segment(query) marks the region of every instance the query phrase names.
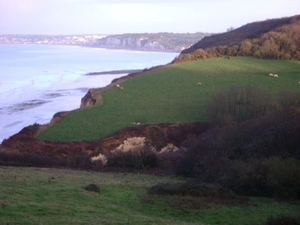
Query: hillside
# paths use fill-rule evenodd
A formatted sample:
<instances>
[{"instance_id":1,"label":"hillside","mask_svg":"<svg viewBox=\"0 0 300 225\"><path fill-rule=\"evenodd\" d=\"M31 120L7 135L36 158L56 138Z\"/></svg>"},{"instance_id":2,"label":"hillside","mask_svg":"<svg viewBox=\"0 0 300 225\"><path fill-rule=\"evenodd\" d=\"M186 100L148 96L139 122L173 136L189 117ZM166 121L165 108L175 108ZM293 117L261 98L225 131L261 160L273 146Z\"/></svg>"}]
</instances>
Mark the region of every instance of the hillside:
<instances>
[{"instance_id":1,"label":"hillside","mask_svg":"<svg viewBox=\"0 0 300 225\"><path fill-rule=\"evenodd\" d=\"M118 83L123 89L116 87L116 83L102 93L100 91L102 101L91 108L84 108L71 113L59 122L50 127L37 137L42 139L66 141L73 140L93 140L105 136L125 127L137 126L134 124L154 124L166 122L184 122L207 121L206 106L213 93L217 91L235 84L245 85L250 83L268 89L274 96L281 90L288 89L297 91L299 88L299 62L293 61L258 60L251 58L236 57L229 60L226 58L213 58L205 60L178 64L173 64L148 71L134 77L134 79L127 78ZM272 79L267 75L271 72L279 74L279 78ZM202 86L197 86L198 81L202 83Z\"/></svg>"},{"instance_id":2,"label":"hillside","mask_svg":"<svg viewBox=\"0 0 300 225\"><path fill-rule=\"evenodd\" d=\"M300 46L299 42L300 34L300 15L296 16L278 19L274 19L258 22L248 24L234 30L204 38L194 45L187 49L183 50L181 54L175 62L194 60L205 58L224 56L252 56L257 58L274 59L291 59L300 60L300 51L299 53Z\"/></svg>"},{"instance_id":3,"label":"hillside","mask_svg":"<svg viewBox=\"0 0 300 225\"><path fill-rule=\"evenodd\" d=\"M208 37L205 37L201 40L189 48L182 51L182 53L190 53L200 48L205 49L210 47L228 45L238 44L247 39L253 39L258 37L265 33L287 24L290 24L292 19L299 19L300 16L296 16L294 17L290 17L277 19L273 19L264 21L250 23L243 26L239 28L223 33L219 34L215 34Z\"/></svg>"}]
</instances>

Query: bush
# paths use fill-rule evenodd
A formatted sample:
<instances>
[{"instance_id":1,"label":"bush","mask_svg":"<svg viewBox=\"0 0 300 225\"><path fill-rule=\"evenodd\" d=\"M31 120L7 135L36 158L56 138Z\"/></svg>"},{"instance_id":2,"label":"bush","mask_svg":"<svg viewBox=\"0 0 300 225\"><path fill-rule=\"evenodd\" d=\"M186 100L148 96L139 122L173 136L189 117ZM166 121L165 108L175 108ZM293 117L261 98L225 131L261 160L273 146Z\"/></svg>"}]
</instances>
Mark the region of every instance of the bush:
<instances>
[{"instance_id":1,"label":"bush","mask_svg":"<svg viewBox=\"0 0 300 225\"><path fill-rule=\"evenodd\" d=\"M275 217L276 218L272 217L268 218L267 223L266 221L266 225L300 225L300 216L291 216L282 215Z\"/></svg>"},{"instance_id":2,"label":"bush","mask_svg":"<svg viewBox=\"0 0 300 225\"><path fill-rule=\"evenodd\" d=\"M213 129L199 136L194 138L194 141L189 140L190 147L177 168L177 174L192 177L197 177L203 182L210 182L219 183L241 195L270 196L275 196L283 198L300 198L300 161L300 112L295 108L291 108L281 112L272 113L266 116L241 123L236 125Z\"/></svg>"},{"instance_id":3,"label":"bush","mask_svg":"<svg viewBox=\"0 0 300 225\"><path fill-rule=\"evenodd\" d=\"M95 192L100 193L100 189L97 185L93 184L90 184L84 188L85 190Z\"/></svg>"},{"instance_id":4,"label":"bush","mask_svg":"<svg viewBox=\"0 0 300 225\"><path fill-rule=\"evenodd\" d=\"M249 85L247 86L240 86L236 85L224 90L222 90L214 94L212 98L208 103L207 108L207 114L209 119L214 123L220 127L233 124L262 116L272 109L272 99L270 94L266 90L262 88Z\"/></svg>"},{"instance_id":5,"label":"bush","mask_svg":"<svg viewBox=\"0 0 300 225\"><path fill-rule=\"evenodd\" d=\"M184 183L160 183L151 187L148 191L148 194L165 195L177 195L184 196L205 197L223 199L236 197L236 194L228 189L224 188L220 185L204 183L199 180L192 180Z\"/></svg>"},{"instance_id":6,"label":"bush","mask_svg":"<svg viewBox=\"0 0 300 225\"><path fill-rule=\"evenodd\" d=\"M25 154L19 153L14 153L0 152L0 165L11 166L39 166L37 167L44 166L66 166L66 164L67 164L65 160L51 158L46 156L34 154L24 153Z\"/></svg>"},{"instance_id":7,"label":"bush","mask_svg":"<svg viewBox=\"0 0 300 225\"><path fill-rule=\"evenodd\" d=\"M180 186L180 184L176 183L160 183L153 186L148 189L148 194L155 195L176 195L178 191L178 186Z\"/></svg>"},{"instance_id":8,"label":"bush","mask_svg":"<svg viewBox=\"0 0 300 225\"><path fill-rule=\"evenodd\" d=\"M158 126L153 125L146 128L146 144L155 148L158 153L163 147L165 147L168 143L165 134L162 129Z\"/></svg>"},{"instance_id":9,"label":"bush","mask_svg":"<svg viewBox=\"0 0 300 225\"><path fill-rule=\"evenodd\" d=\"M286 108L293 107L300 108L300 93L288 90L284 90L280 92L279 92L278 96L278 100L280 105L282 108L283 109L288 109Z\"/></svg>"},{"instance_id":10,"label":"bush","mask_svg":"<svg viewBox=\"0 0 300 225\"><path fill-rule=\"evenodd\" d=\"M285 198L295 198L300 199L300 162L293 158L284 159L279 157L274 157L262 160L252 159L246 161L236 160L229 162L226 170L224 171L223 176L220 181L223 185L233 190L238 194L249 196L261 196Z\"/></svg>"},{"instance_id":11,"label":"bush","mask_svg":"<svg viewBox=\"0 0 300 225\"><path fill-rule=\"evenodd\" d=\"M107 166L126 168L133 169L147 169L152 168L158 165L158 158L156 154L150 149L150 147L145 146L143 149L131 151L124 152L120 151L117 151L113 153L108 157L107 162Z\"/></svg>"}]
</instances>

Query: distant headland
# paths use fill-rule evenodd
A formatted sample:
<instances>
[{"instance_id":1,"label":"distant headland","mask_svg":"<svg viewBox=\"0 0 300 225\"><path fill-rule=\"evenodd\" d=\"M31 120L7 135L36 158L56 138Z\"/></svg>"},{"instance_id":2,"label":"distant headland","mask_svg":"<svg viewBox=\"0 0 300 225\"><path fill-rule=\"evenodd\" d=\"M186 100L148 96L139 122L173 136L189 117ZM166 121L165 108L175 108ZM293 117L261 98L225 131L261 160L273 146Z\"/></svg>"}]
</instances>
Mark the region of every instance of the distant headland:
<instances>
[{"instance_id":1,"label":"distant headland","mask_svg":"<svg viewBox=\"0 0 300 225\"><path fill-rule=\"evenodd\" d=\"M92 35L18 35L14 34L0 35L0 44L27 44L62 45L78 45L82 46L115 49L123 49L145 51L162 51L179 52L190 47L206 36L212 35L212 33L204 33L200 32L196 33L140 33L109 35L96 34Z\"/></svg>"}]
</instances>

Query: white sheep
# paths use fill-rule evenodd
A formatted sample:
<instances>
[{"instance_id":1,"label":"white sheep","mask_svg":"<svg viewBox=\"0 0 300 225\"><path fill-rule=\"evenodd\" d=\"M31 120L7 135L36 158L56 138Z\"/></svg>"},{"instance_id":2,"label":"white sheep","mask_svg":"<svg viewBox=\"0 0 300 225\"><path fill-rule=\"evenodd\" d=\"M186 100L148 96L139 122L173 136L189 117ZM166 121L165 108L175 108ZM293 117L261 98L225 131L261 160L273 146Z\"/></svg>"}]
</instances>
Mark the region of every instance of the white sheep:
<instances>
[{"instance_id":1,"label":"white sheep","mask_svg":"<svg viewBox=\"0 0 300 225\"><path fill-rule=\"evenodd\" d=\"M269 76L273 77L274 76L271 72L269 75Z\"/></svg>"},{"instance_id":2,"label":"white sheep","mask_svg":"<svg viewBox=\"0 0 300 225\"><path fill-rule=\"evenodd\" d=\"M276 74L274 74L274 77L278 78L278 75Z\"/></svg>"},{"instance_id":3,"label":"white sheep","mask_svg":"<svg viewBox=\"0 0 300 225\"><path fill-rule=\"evenodd\" d=\"M120 90L124 90L124 87L120 86Z\"/></svg>"},{"instance_id":4,"label":"white sheep","mask_svg":"<svg viewBox=\"0 0 300 225\"><path fill-rule=\"evenodd\" d=\"M118 84L115 86L118 88L120 88L120 85Z\"/></svg>"},{"instance_id":5,"label":"white sheep","mask_svg":"<svg viewBox=\"0 0 300 225\"><path fill-rule=\"evenodd\" d=\"M300 81L297 83L300 84Z\"/></svg>"},{"instance_id":6,"label":"white sheep","mask_svg":"<svg viewBox=\"0 0 300 225\"><path fill-rule=\"evenodd\" d=\"M200 82L198 82L197 85L198 86L202 85L202 83Z\"/></svg>"}]
</instances>

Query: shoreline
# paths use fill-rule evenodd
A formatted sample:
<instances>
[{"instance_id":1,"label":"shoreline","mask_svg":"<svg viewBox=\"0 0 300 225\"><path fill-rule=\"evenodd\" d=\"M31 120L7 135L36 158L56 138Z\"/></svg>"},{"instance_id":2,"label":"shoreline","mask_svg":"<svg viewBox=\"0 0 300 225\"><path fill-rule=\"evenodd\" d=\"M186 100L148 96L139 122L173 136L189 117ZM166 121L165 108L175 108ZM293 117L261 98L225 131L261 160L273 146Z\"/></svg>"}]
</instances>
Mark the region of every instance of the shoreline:
<instances>
[{"instance_id":1,"label":"shoreline","mask_svg":"<svg viewBox=\"0 0 300 225\"><path fill-rule=\"evenodd\" d=\"M126 75L133 73L139 73L145 70L146 69L135 69L137 70L132 69L130 70L113 70L109 71L97 72L90 72L86 74L83 74L87 76L96 75L111 75L124 74L128 74Z\"/></svg>"},{"instance_id":2,"label":"shoreline","mask_svg":"<svg viewBox=\"0 0 300 225\"><path fill-rule=\"evenodd\" d=\"M0 43L0 45L42 45L65 46L76 46L81 47L94 48L110 50L117 50L132 51L149 52L153 52L172 53L176 53L180 54L182 52L179 50L167 50L155 49L137 48L129 48L115 47L105 46L90 44L54 44L36 43Z\"/></svg>"},{"instance_id":3,"label":"shoreline","mask_svg":"<svg viewBox=\"0 0 300 225\"><path fill-rule=\"evenodd\" d=\"M0 145L4 139L6 139L16 134L25 127L36 123L41 124L48 124L57 112L66 111L71 111L79 109L81 105L81 100L87 93L91 89L105 89L113 82L119 82L130 74L133 76L157 66L157 64L162 65L171 61L177 54L160 53L152 54L128 53L133 59L133 63L121 61L118 65L114 64L109 67L105 67L106 59L101 57L108 52L112 51L112 56L119 57L127 54L120 54L113 50L105 49L98 51L84 50L89 48L96 49L99 47L84 45L55 45L35 44L31 43L29 44L3 44L3 49L26 49L24 50L41 48L41 51L33 51L29 54L37 55L49 53L43 51L48 49L57 48L56 46L75 47L75 54L73 59L73 50L58 47L58 52L67 56L72 55L72 57L64 63L58 64L54 69L44 61L33 68L34 70L25 63L21 70L27 74L29 78L22 83L15 82L16 87L11 88L8 85L5 95L0 96L4 99L0 109L3 118L0 123ZM19 75L23 80L23 75L17 71L12 70L13 74L17 79ZM16 55L20 58L13 57L11 61L18 59L23 63L21 55ZM79 65L73 65L73 61L76 63L79 58L83 62ZM9 72L12 68L4 64L5 68ZM22 90L25 86L28 90L25 95ZM51 54L51 58L56 59L56 56ZM12 79L6 79L9 81L15 78L11 75ZM93 60L99 58L103 60ZM4 73L0 74L4 77ZM82 60L82 55L85 56Z\"/></svg>"}]
</instances>

